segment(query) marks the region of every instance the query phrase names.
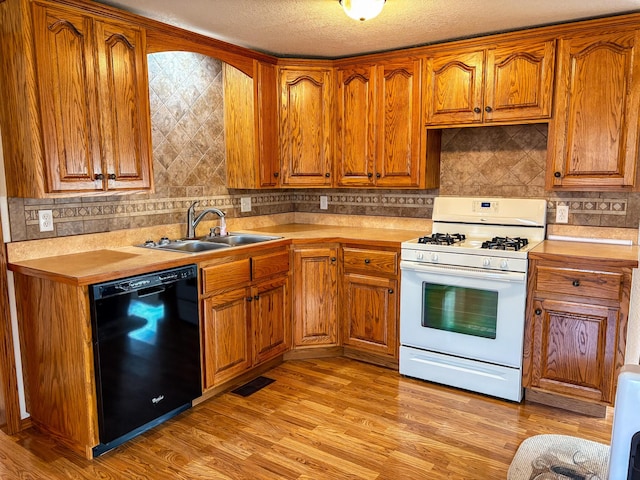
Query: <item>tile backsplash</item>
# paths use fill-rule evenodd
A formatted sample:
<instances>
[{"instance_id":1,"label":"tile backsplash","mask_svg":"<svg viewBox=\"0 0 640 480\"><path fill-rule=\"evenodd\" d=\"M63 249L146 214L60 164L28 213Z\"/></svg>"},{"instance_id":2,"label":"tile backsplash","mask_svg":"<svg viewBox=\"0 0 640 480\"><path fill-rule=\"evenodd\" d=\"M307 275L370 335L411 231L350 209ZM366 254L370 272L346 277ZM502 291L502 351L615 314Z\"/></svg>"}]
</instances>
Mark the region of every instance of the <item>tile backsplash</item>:
<instances>
[{"instance_id":1,"label":"tile backsplash","mask_svg":"<svg viewBox=\"0 0 640 480\"><path fill-rule=\"evenodd\" d=\"M199 209L212 205L225 211L229 217L251 216L298 211L302 212L400 217L431 218L433 199L439 195L522 197L547 198L549 206L548 223L555 223L555 204L570 205L569 223L575 225L637 228L640 211L640 194L585 192L550 193L544 190L547 136L547 124L450 129L443 132L440 188L435 190L328 189L249 191L229 191L225 185L224 114L221 61L183 51L148 55L155 194L142 194L46 199L9 198L9 219L13 241L111 231L122 229L180 223L185 221L187 208L193 200L201 200ZM53 210L54 232L38 232L38 211L42 209ZM252 212L240 213L240 199L246 196L252 197ZM327 195L328 210L320 210L320 198Z\"/></svg>"}]
</instances>

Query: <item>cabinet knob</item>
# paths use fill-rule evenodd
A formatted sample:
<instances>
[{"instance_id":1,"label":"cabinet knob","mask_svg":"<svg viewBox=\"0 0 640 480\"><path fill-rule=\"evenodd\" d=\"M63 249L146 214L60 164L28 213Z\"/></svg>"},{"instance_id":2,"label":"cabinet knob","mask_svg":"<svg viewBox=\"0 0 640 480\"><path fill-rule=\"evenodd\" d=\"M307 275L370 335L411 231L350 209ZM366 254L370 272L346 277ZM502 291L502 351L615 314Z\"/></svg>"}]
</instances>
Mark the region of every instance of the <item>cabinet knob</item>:
<instances>
[{"instance_id":1,"label":"cabinet knob","mask_svg":"<svg viewBox=\"0 0 640 480\"><path fill-rule=\"evenodd\" d=\"M394 292L395 291L391 288L389 288L388 291L389 294L393 294Z\"/></svg>"},{"instance_id":2,"label":"cabinet knob","mask_svg":"<svg viewBox=\"0 0 640 480\"><path fill-rule=\"evenodd\" d=\"M335 257L331 257L331 262L336 262L337 258Z\"/></svg>"},{"instance_id":3,"label":"cabinet knob","mask_svg":"<svg viewBox=\"0 0 640 480\"><path fill-rule=\"evenodd\" d=\"M554 171L554 177L556 178L560 178L561 176L561 172L556 171L555 173Z\"/></svg>"},{"instance_id":4,"label":"cabinet knob","mask_svg":"<svg viewBox=\"0 0 640 480\"><path fill-rule=\"evenodd\" d=\"M376 173L376 178L379 178L377 179L381 178L381 174L380 173Z\"/></svg>"},{"instance_id":5,"label":"cabinet knob","mask_svg":"<svg viewBox=\"0 0 640 480\"><path fill-rule=\"evenodd\" d=\"M578 280L574 280L572 283L573 286L575 287L579 287L580 285L580 281Z\"/></svg>"},{"instance_id":6,"label":"cabinet knob","mask_svg":"<svg viewBox=\"0 0 640 480\"><path fill-rule=\"evenodd\" d=\"M326 174L325 172L325 177L328 178L330 177L330 173L328 171Z\"/></svg>"},{"instance_id":7,"label":"cabinet knob","mask_svg":"<svg viewBox=\"0 0 640 480\"><path fill-rule=\"evenodd\" d=\"M111 180L116 180L116 175L113 173L109 174L108 175L108 179Z\"/></svg>"},{"instance_id":8,"label":"cabinet knob","mask_svg":"<svg viewBox=\"0 0 640 480\"><path fill-rule=\"evenodd\" d=\"M104 175L100 173L99 174L95 174L94 176L94 180L102 181L104 179Z\"/></svg>"},{"instance_id":9,"label":"cabinet knob","mask_svg":"<svg viewBox=\"0 0 640 480\"><path fill-rule=\"evenodd\" d=\"M254 298L250 296L246 298L247 302L251 302L253 299Z\"/></svg>"},{"instance_id":10,"label":"cabinet knob","mask_svg":"<svg viewBox=\"0 0 640 480\"><path fill-rule=\"evenodd\" d=\"M259 295L255 295L254 298L254 300L258 301L260 298L260 296Z\"/></svg>"},{"instance_id":11,"label":"cabinet knob","mask_svg":"<svg viewBox=\"0 0 640 480\"><path fill-rule=\"evenodd\" d=\"M276 179L277 178L279 177L279 172L274 172L273 175Z\"/></svg>"},{"instance_id":12,"label":"cabinet knob","mask_svg":"<svg viewBox=\"0 0 640 480\"><path fill-rule=\"evenodd\" d=\"M474 113L478 114L481 113L481 109L478 107L476 107L473 109Z\"/></svg>"},{"instance_id":13,"label":"cabinet knob","mask_svg":"<svg viewBox=\"0 0 640 480\"><path fill-rule=\"evenodd\" d=\"M367 175L368 178L372 178L373 174L369 172Z\"/></svg>"},{"instance_id":14,"label":"cabinet knob","mask_svg":"<svg viewBox=\"0 0 640 480\"><path fill-rule=\"evenodd\" d=\"M365 259L364 262L366 264L370 264L370 259Z\"/></svg>"},{"instance_id":15,"label":"cabinet knob","mask_svg":"<svg viewBox=\"0 0 640 480\"><path fill-rule=\"evenodd\" d=\"M538 308L538 309L535 310L535 314L538 315L540 315L542 312L542 310Z\"/></svg>"},{"instance_id":16,"label":"cabinet knob","mask_svg":"<svg viewBox=\"0 0 640 480\"><path fill-rule=\"evenodd\" d=\"M486 112L488 113L492 112L492 107L490 106L486 106L485 109Z\"/></svg>"}]
</instances>

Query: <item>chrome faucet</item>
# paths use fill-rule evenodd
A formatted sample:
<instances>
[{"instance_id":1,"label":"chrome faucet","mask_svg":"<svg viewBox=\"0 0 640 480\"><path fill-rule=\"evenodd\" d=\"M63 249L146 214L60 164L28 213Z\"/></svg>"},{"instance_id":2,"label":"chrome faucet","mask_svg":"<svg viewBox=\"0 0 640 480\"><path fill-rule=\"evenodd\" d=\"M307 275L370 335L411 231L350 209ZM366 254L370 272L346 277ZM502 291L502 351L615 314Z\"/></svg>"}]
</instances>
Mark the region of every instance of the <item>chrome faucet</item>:
<instances>
[{"instance_id":1,"label":"chrome faucet","mask_svg":"<svg viewBox=\"0 0 640 480\"><path fill-rule=\"evenodd\" d=\"M226 230L225 213L217 208L209 208L203 211L195 217L195 208L199 203L199 201L194 201L187 210L187 239L195 239L195 230L197 226L206 214L211 213L217 214L220 218L220 235L226 235Z\"/></svg>"}]
</instances>

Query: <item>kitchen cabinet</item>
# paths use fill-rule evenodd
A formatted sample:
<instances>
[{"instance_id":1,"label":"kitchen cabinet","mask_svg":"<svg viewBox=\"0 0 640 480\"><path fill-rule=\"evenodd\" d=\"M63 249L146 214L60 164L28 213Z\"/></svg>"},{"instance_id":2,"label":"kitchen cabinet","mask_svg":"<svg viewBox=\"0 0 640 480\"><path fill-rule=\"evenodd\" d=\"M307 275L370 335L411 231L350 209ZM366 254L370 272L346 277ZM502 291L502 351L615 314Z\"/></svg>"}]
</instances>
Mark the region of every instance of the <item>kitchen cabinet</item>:
<instances>
[{"instance_id":1,"label":"kitchen cabinet","mask_svg":"<svg viewBox=\"0 0 640 480\"><path fill-rule=\"evenodd\" d=\"M245 189L278 187L279 181L278 135L277 86L277 74L275 65L255 60L253 64L253 78L229 64L223 64L223 72L227 187Z\"/></svg>"},{"instance_id":2,"label":"kitchen cabinet","mask_svg":"<svg viewBox=\"0 0 640 480\"><path fill-rule=\"evenodd\" d=\"M279 104L280 140L280 181L282 186L291 187L328 187L333 185L333 137L332 133L333 127L333 70L329 67L309 67L282 66L278 68L280 99Z\"/></svg>"},{"instance_id":3,"label":"kitchen cabinet","mask_svg":"<svg viewBox=\"0 0 640 480\"><path fill-rule=\"evenodd\" d=\"M640 107L640 32L635 25L627 28L607 29L594 29L578 34L560 37L558 44L558 64L555 106L553 120L549 123L546 187L552 190L629 190L637 186L638 122L637 112Z\"/></svg>"},{"instance_id":4,"label":"kitchen cabinet","mask_svg":"<svg viewBox=\"0 0 640 480\"><path fill-rule=\"evenodd\" d=\"M444 50L428 54L424 62L424 87L425 121L428 126L446 126L500 122L509 123L543 121L549 118L551 114L555 60L555 40L550 38L545 40L527 39L449 51Z\"/></svg>"},{"instance_id":5,"label":"kitchen cabinet","mask_svg":"<svg viewBox=\"0 0 640 480\"><path fill-rule=\"evenodd\" d=\"M250 369L287 351L291 342L291 317L289 285L289 249L256 254L250 257L218 259L202 266L202 282L204 333L203 341L205 390L225 383Z\"/></svg>"},{"instance_id":6,"label":"kitchen cabinet","mask_svg":"<svg viewBox=\"0 0 640 480\"><path fill-rule=\"evenodd\" d=\"M385 364L397 367L398 353L398 327L399 297L398 287L399 279L399 253L397 249L363 248L346 243L342 250L343 273L342 284L342 338L346 356L364 354L373 359L375 354Z\"/></svg>"},{"instance_id":7,"label":"kitchen cabinet","mask_svg":"<svg viewBox=\"0 0 640 480\"><path fill-rule=\"evenodd\" d=\"M293 305L294 330L293 337L293 348L334 346L339 345L338 318L338 245L295 246L293 253L294 296Z\"/></svg>"},{"instance_id":8,"label":"kitchen cabinet","mask_svg":"<svg viewBox=\"0 0 640 480\"><path fill-rule=\"evenodd\" d=\"M527 389L527 398L548 394L556 395L563 399L564 407L592 405L594 411L614 403L616 382L619 370L624 363L631 277L631 268L613 260L601 259L588 260L530 254L529 296L525 334L524 385Z\"/></svg>"},{"instance_id":9,"label":"kitchen cabinet","mask_svg":"<svg viewBox=\"0 0 640 480\"><path fill-rule=\"evenodd\" d=\"M145 37L144 29L86 13L81 10L47 3L33 2L33 37L34 65L21 64L35 80L38 97L42 144L36 148L38 155L27 160L33 164L15 163L15 156L8 161L7 177L29 181L24 171L39 177L34 186L12 185L12 194L40 196L50 193L80 193L119 190L149 190L152 186L150 147L150 126ZM40 142L38 132L29 132L31 142Z\"/></svg>"},{"instance_id":10,"label":"kitchen cabinet","mask_svg":"<svg viewBox=\"0 0 640 480\"><path fill-rule=\"evenodd\" d=\"M337 113L336 160L337 185L345 187L426 188L437 188L439 178L438 171L440 131L427 132L427 142L424 146L422 142L423 129L420 124L421 115L420 88L421 69L419 59L407 58L373 64L343 65L337 69Z\"/></svg>"}]
</instances>

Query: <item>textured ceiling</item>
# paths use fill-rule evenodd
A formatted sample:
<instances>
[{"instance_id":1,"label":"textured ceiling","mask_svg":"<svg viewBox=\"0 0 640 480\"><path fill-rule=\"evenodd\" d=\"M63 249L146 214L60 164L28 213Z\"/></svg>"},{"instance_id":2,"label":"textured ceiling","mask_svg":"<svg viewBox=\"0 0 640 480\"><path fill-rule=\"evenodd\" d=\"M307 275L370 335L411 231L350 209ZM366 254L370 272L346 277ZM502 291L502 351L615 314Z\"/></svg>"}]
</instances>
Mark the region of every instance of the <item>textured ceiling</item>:
<instances>
[{"instance_id":1,"label":"textured ceiling","mask_svg":"<svg viewBox=\"0 0 640 480\"><path fill-rule=\"evenodd\" d=\"M380 16L365 22L354 21L345 15L337 0L100 0L105 3L164 22L238 45L279 56L324 57L333 58L394 49L509 30L640 10L640 0L388 0Z\"/></svg>"}]
</instances>

